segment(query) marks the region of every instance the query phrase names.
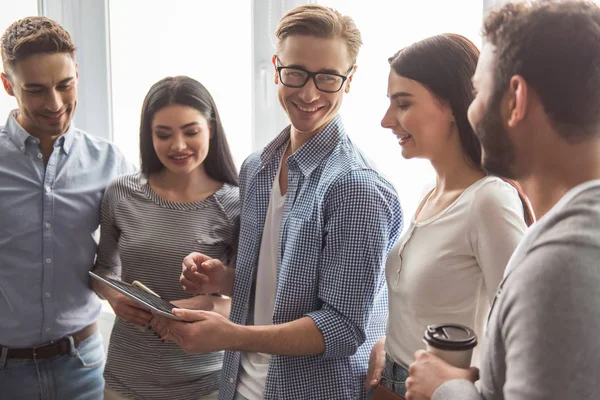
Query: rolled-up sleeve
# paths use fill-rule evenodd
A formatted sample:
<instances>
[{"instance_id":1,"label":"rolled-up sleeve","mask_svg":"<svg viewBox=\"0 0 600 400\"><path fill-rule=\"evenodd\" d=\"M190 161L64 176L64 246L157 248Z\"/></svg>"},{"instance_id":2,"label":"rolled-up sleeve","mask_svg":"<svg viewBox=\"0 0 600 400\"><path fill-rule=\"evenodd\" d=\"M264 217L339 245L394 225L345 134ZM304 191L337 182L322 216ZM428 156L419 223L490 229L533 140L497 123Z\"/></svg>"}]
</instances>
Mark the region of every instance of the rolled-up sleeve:
<instances>
[{"instance_id":1,"label":"rolled-up sleeve","mask_svg":"<svg viewBox=\"0 0 600 400\"><path fill-rule=\"evenodd\" d=\"M314 322L323 335L325 346L324 358L346 357L354 354L366 338L366 331L375 299L385 281L383 270L386 258L402 227L402 216L399 202L393 187L372 170L357 170L350 172L336 181L329 190L324 207L325 231L318 291L319 298L323 305L319 310L307 314Z\"/></svg>"}]
</instances>

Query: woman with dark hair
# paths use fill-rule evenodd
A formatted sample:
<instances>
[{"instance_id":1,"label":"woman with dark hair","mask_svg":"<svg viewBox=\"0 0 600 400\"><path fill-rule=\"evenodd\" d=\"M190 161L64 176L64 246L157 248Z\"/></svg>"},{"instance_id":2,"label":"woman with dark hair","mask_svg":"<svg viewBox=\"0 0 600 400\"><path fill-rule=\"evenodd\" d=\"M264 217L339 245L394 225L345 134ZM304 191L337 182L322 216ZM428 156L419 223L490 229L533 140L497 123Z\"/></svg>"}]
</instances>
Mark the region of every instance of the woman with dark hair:
<instances>
[{"instance_id":1,"label":"woman with dark hair","mask_svg":"<svg viewBox=\"0 0 600 400\"><path fill-rule=\"evenodd\" d=\"M401 50L389 59L391 67L388 83L389 107L382 121L382 126L391 130L397 138L404 158L424 158L430 161L436 173L436 184L423 198L407 230L390 252L386 265L389 305L389 315L386 336L373 347L366 383L368 388L379 383L404 397L406 389L404 382L408 376L407 366L412 362L415 351L425 347L422 341L425 326L438 323L457 323L472 328L481 339L486 317L507 263L526 229L524 208L517 190L509 183L488 174L481 168L481 146L467 118L467 110L474 97L471 79L476 68L479 51L468 39L456 34L444 34L425 39ZM473 356L474 365L478 363L478 347Z\"/></svg>"},{"instance_id":2,"label":"woman with dark hair","mask_svg":"<svg viewBox=\"0 0 600 400\"><path fill-rule=\"evenodd\" d=\"M180 307L215 311L229 317L230 300L219 296L204 295L192 296L184 293L179 282L182 259L193 250L220 259L228 265L234 264L239 226L239 193L237 185L237 174L214 100L203 85L187 76L164 78L152 86L144 101L141 118L140 135L141 173L118 177L106 190L101 208L101 235L94 272L128 282L138 280L165 299ZM94 289L110 303L117 316L111 336L104 376L106 381L105 399L134 399L216 399L223 353L187 354L175 343L163 343L147 326L153 315L116 291L94 282Z\"/></svg>"}]
</instances>

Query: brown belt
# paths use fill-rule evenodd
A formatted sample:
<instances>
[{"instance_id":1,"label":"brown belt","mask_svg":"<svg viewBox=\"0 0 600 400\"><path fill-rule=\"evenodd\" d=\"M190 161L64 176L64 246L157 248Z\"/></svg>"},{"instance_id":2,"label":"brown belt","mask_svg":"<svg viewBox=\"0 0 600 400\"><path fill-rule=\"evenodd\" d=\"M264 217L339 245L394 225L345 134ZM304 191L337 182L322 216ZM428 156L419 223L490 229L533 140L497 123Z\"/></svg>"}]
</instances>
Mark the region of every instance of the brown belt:
<instances>
[{"instance_id":1,"label":"brown belt","mask_svg":"<svg viewBox=\"0 0 600 400\"><path fill-rule=\"evenodd\" d=\"M49 358L60 355L70 354L71 349L69 337L64 337L60 339L41 346L30 348L9 348L7 351L7 358L12 359L37 359L37 360ZM71 335L76 349L79 344L97 331L97 324L94 323Z\"/></svg>"}]
</instances>

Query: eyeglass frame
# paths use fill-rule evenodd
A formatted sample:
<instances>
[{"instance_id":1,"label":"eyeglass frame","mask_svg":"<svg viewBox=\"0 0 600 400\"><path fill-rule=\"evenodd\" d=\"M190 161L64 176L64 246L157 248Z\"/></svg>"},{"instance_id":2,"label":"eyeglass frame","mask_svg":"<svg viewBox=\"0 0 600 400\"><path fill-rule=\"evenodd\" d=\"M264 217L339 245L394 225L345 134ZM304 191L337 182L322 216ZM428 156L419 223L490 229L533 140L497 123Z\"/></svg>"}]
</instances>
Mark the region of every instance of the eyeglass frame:
<instances>
[{"instance_id":1,"label":"eyeglass frame","mask_svg":"<svg viewBox=\"0 0 600 400\"><path fill-rule=\"evenodd\" d=\"M307 70L303 68L297 67L281 66L279 65L280 61L278 57L279 56L275 56L276 60L276 69L278 73L279 78L282 84L287 87L294 88L300 88L304 87L311 77L312 78L316 88L320 91L326 93L336 93L340 91L343 87L345 82L350 76L352 71L355 67L355 64L350 67L346 75L336 74L338 73L322 72L312 72ZM307 76L303 84L299 86L291 86L284 83L280 72L284 69L290 69L299 70L305 72ZM333 75L342 78L342 81L340 85L340 88L334 91L328 91L320 89L317 84L316 77L318 75Z\"/></svg>"}]
</instances>

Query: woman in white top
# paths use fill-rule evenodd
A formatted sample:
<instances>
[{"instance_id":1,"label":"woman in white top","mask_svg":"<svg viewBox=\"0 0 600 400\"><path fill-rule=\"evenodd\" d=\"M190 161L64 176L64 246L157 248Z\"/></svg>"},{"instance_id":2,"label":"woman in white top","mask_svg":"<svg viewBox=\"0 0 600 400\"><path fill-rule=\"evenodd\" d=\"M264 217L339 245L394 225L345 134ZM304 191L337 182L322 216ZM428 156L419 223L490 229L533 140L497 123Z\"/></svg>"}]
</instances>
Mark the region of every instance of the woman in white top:
<instances>
[{"instance_id":1,"label":"woman in white top","mask_svg":"<svg viewBox=\"0 0 600 400\"><path fill-rule=\"evenodd\" d=\"M370 389L379 383L404 397L406 389L404 383L408 375L407 366L412 362L415 351L425 347L422 339L426 325L440 323L457 323L473 328L481 340L489 307L508 261L526 229L523 204L516 189L510 184L497 177L488 175L481 167L481 146L467 118L467 110L474 96L471 79L476 67L479 51L468 39L456 34L445 34L428 38L401 50L389 59L391 67L388 84L389 107L381 124L392 131L398 139L404 158L424 158L429 160L436 172L436 185L424 197L408 229L389 254L386 267L389 302L389 315L386 336L377 343L372 350L366 385ZM478 362L477 348L472 361Z\"/></svg>"}]
</instances>

